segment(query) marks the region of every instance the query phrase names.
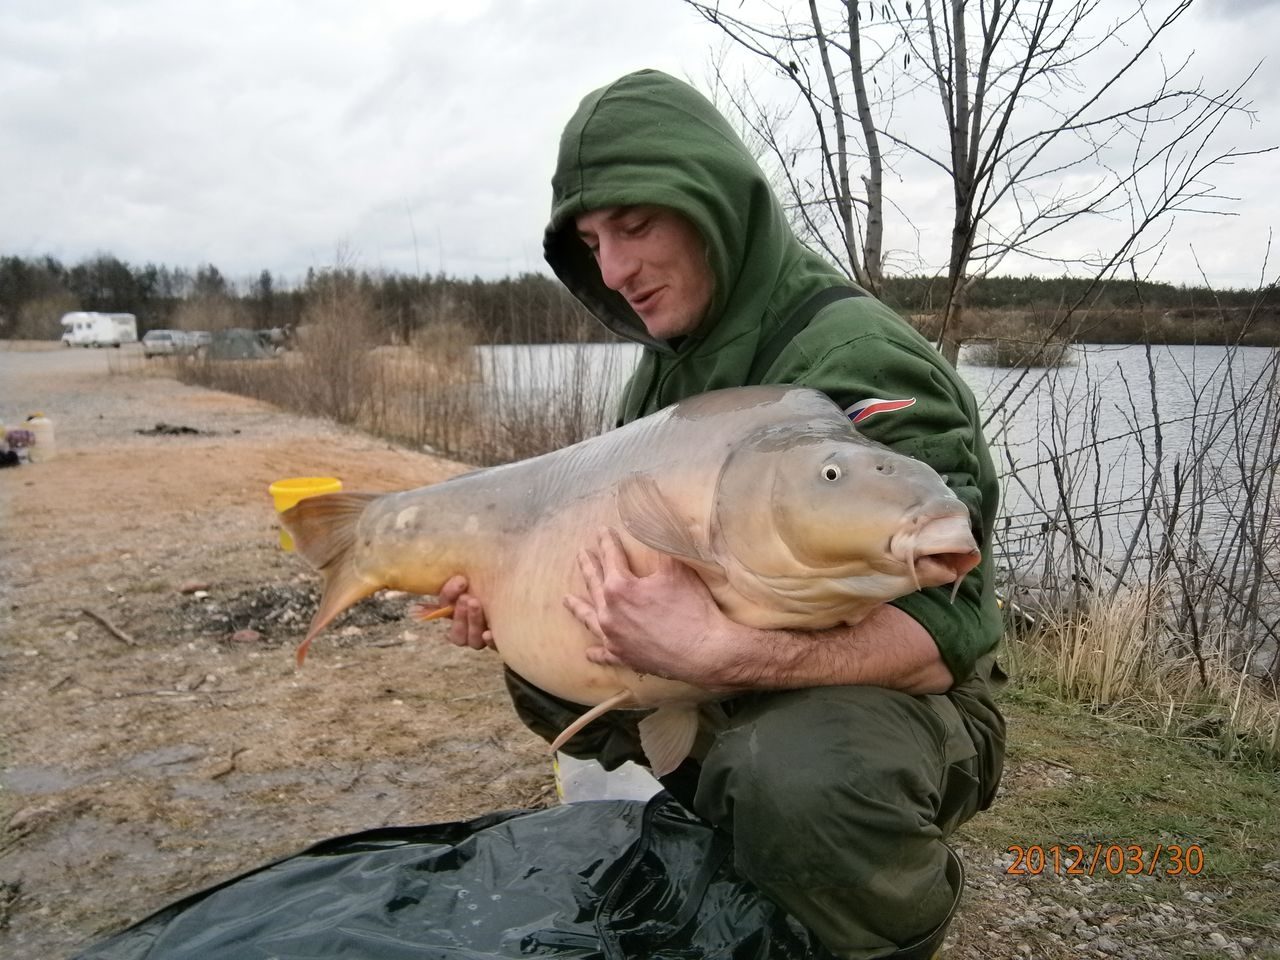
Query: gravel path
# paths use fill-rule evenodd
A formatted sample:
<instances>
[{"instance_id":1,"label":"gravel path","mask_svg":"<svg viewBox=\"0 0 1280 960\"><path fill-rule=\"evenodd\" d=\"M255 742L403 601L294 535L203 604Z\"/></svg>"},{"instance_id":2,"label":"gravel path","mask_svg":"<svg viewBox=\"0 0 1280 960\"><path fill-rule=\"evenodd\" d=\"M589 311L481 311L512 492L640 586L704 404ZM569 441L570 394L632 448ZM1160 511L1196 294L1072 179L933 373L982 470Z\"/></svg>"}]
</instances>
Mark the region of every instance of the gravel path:
<instances>
[{"instance_id":1,"label":"gravel path","mask_svg":"<svg viewBox=\"0 0 1280 960\"><path fill-rule=\"evenodd\" d=\"M138 440L136 431L160 422L172 422L180 412L186 424L211 433L238 431L261 439L282 438L296 434L300 422L305 422L307 433L335 441L353 434L326 421L288 413L255 402L190 387L165 374L164 359L144 360L137 344L114 349L45 348L27 345L25 349L0 348L0 417L11 428L37 409L55 421L58 439L69 449ZM204 404L190 402L203 395L210 399ZM159 450L164 444L158 440L154 445Z\"/></svg>"}]
</instances>

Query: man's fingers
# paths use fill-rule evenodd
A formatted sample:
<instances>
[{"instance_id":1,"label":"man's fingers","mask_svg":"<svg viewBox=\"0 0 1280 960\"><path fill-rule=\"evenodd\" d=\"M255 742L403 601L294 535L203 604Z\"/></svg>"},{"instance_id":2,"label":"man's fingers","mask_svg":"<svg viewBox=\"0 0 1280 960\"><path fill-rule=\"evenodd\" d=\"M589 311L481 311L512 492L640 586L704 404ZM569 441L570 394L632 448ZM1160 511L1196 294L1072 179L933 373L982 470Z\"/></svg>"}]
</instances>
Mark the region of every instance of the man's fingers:
<instances>
[{"instance_id":1,"label":"man's fingers","mask_svg":"<svg viewBox=\"0 0 1280 960\"><path fill-rule=\"evenodd\" d=\"M573 615L577 619L601 642L605 641L605 635L600 625L596 607L588 601L573 595L566 595L564 599L565 605Z\"/></svg>"},{"instance_id":2,"label":"man's fingers","mask_svg":"<svg viewBox=\"0 0 1280 960\"><path fill-rule=\"evenodd\" d=\"M596 553L588 548L582 548L578 554L578 564L592 604L597 608L604 604L603 588L604 572L601 567L600 560Z\"/></svg>"},{"instance_id":3,"label":"man's fingers","mask_svg":"<svg viewBox=\"0 0 1280 960\"><path fill-rule=\"evenodd\" d=\"M487 646L484 636L487 625L482 606L478 600L473 597L466 597L467 642L472 649L481 650Z\"/></svg>"},{"instance_id":4,"label":"man's fingers","mask_svg":"<svg viewBox=\"0 0 1280 960\"><path fill-rule=\"evenodd\" d=\"M458 646L469 646L469 634L467 605L464 598L458 598L454 605L451 624L448 636L449 641Z\"/></svg>"},{"instance_id":5,"label":"man's fingers","mask_svg":"<svg viewBox=\"0 0 1280 960\"><path fill-rule=\"evenodd\" d=\"M585 654L588 660L594 664L603 666L618 667L627 667L626 663L616 655L611 652L604 647L598 645L587 648Z\"/></svg>"},{"instance_id":6,"label":"man's fingers","mask_svg":"<svg viewBox=\"0 0 1280 960\"><path fill-rule=\"evenodd\" d=\"M437 596L441 607L455 604L459 597L466 592L469 585L465 576L455 575L445 582Z\"/></svg>"},{"instance_id":7,"label":"man's fingers","mask_svg":"<svg viewBox=\"0 0 1280 960\"><path fill-rule=\"evenodd\" d=\"M607 573L614 573L625 576L634 576L631 567L620 538L615 530L611 527L604 527L599 530L598 540L603 569Z\"/></svg>"},{"instance_id":8,"label":"man's fingers","mask_svg":"<svg viewBox=\"0 0 1280 960\"><path fill-rule=\"evenodd\" d=\"M448 639L457 646L465 646L478 650L492 645L491 634L487 629L487 625L482 606L476 598L464 595L457 597L454 605L453 622L449 632Z\"/></svg>"}]
</instances>

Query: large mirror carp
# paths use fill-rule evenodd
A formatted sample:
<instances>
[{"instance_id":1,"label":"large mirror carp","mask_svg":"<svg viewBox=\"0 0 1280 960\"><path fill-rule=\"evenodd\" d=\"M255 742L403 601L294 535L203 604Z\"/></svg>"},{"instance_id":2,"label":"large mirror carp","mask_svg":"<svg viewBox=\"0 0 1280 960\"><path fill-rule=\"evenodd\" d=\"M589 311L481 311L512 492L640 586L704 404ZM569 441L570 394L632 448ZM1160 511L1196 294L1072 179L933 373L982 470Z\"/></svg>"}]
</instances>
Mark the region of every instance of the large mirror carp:
<instances>
[{"instance_id":1,"label":"large mirror carp","mask_svg":"<svg viewBox=\"0 0 1280 960\"><path fill-rule=\"evenodd\" d=\"M912 591L958 581L980 561L968 510L933 469L861 436L836 404L816 389L764 386L728 389L696 396L613 431L546 455L474 472L410 491L385 494L338 493L303 500L281 516L297 550L325 578L322 599L298 654L300 662L313 638L347 607L385 587L434 597L452 574L464 574L483 605L500 656L516 673L554 695L595 709L564 733L556 745L606 709L657 709L641 722L642 742L656 775L674 769L690 751L697 730L699 706L717 695L688 684L589 662L583 652L595 640L562 604L565 594L583 592L576 554L603 527L615 528L636 574L652 573L661 552L696 570L727 617L760 628L819 629L856 622L877 605Z\"/></svg>"}]
</instances>

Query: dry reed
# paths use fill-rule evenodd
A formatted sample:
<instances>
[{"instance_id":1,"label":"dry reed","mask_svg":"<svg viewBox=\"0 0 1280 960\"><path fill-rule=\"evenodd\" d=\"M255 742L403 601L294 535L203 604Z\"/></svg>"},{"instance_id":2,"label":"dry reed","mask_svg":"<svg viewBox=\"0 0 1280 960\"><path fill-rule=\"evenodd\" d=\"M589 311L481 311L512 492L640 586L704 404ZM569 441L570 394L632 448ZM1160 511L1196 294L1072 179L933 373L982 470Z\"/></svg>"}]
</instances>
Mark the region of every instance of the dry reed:
<instances>
[{"instance_id":1,"label":"dry reed","mask_svg":"<svg viewBox=\"0 0 1280 960\"><path fill-rule=\"evenodd\" d=\"M1224 757L1252 756L1272 765L1280 762L1280 719L1274 686L1247 670L1233 669L1224 659L1216 658L1204 676L1192 656L1177 657L1179 639L1171 634L1165 612L1170 602L1166 583L1153 588L1125 591L1111 598L1093 594L1072 610L1059 609L1042 617L1036 629L1009 637L1004 648L1013 673L1042 682L1059 698L1086 703L1096 712L1133 719L1168 736L1207 742Z\"/></svg>"},{"instance_id":2,"label":"dry reed","mask_svg":"<svg viewBox=\"0 0 1280 960\"><path fill-rule=\"evenodd\" d=\"M320 276L312 289L305 314L307 322L298 331L298 351L257 361L180 358L173 363L180 377L189 382L251 396L284 408L335 419L405 444L474 465L485 466L538 455L586 439L604 429L626 358L599 344L576 342L528 347L478 343L472 327L434 312L405 346L382 344L384 326L366 291L340 271Z\"/></svg>"}]
</instances>

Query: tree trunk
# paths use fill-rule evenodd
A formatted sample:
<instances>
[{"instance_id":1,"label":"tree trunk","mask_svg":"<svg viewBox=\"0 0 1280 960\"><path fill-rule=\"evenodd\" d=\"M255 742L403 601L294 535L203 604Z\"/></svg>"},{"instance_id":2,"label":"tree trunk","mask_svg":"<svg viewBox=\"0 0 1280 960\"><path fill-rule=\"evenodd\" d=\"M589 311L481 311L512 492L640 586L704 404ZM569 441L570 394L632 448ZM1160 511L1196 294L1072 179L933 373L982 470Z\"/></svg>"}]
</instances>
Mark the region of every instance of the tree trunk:
<instances>
[{"instance_id":1,"label":"tree trunk","mask_svg":"<svg viewBox=\"0 0 1280 960\"><path fill-rule=\"evenodd\" d=\"M958 352L963 339L961 333L965 310L963 292L957 290L946 306L938 347L944 359L954 367L958 365Z\"/></svg>"},{"instance_id":2,"label":"tree trunk","mask_svg":"<svg viewBox=\"0 0 1280 960\"><path fill-rule=\"evenodd\" d=\"M882 155L866 88L866 78L862 60L860 27L856 3L849 5L848 27L850 42L849 56L858 117L863 131L863 137L868 159L868 174L863 177L868 208L862 258L872 294L879 295L883 284L882 267L883 232Z\"/></svg>"}]
</instances>

